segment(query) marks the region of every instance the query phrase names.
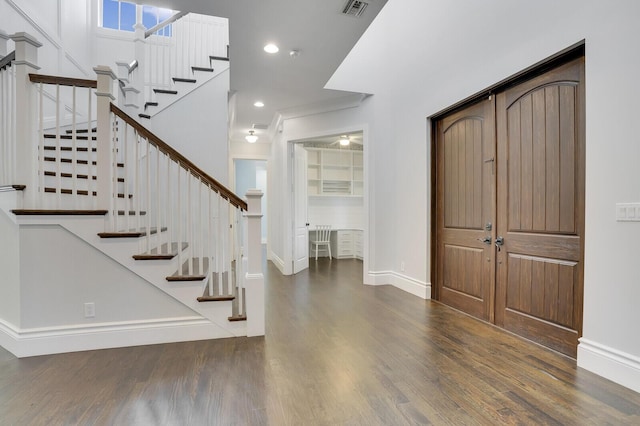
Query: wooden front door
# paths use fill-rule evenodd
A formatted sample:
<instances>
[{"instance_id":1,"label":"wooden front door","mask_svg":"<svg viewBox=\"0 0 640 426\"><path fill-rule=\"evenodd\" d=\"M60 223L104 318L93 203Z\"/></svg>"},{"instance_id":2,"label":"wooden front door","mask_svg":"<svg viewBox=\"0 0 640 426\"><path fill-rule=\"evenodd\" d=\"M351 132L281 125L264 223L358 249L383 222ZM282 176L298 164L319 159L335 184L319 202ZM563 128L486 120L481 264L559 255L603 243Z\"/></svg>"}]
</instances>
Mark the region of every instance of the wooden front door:
<instances>
[{"instance_id":1,"label":"wooden front door","mask_svg":"<svg viewBox=\"0 0 640 426\"><path fill-rule=\"evenodd\" d=\"M495 214L495 129L493 100L484 100L451 115L438 122L437 169L438 182L437 191L438 250L437 267L439 298L442 302L482 319L492 321L494 309L494 252L492 244L492 230Z\"/></svg>"},{"instance_id":2,"label":"wooden front door","mask_svg":"<svg viewBox=\"0 0 640 426\"><path fill-rule=\"evenodd\" d=\"M564 353L575 357L582 324L584 201L584 62L581 58L499 94L496 99L498 147L498 203L497 234L505 240L498 254L496 302L496 324Z\"/></svg>"},{"instance_id":3,"label":"wooden front door","mask_svg":"<svg viewBox=\"0 0 640 426\"><path fill-rule=\"evenodd\" d=\"M494 97L451 114L438 121L436 129L436 296L444 303L571 356L575 357L582 326L584 207L584 58L579 58L527 81L503 90Z\"/></svg>"}]
</instances>

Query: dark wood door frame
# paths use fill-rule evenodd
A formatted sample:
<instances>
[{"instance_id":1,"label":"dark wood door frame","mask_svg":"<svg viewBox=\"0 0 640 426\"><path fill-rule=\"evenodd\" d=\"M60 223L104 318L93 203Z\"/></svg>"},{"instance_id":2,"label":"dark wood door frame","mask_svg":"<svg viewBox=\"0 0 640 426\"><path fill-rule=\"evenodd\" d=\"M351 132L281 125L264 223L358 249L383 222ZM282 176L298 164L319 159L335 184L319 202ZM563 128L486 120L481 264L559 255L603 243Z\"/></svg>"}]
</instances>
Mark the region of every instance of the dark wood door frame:
<instances>
[{"instance_id":1,"label":"dark wood door frame","mask_svg":"<svg viewBox=\"0 0 640 426\"><path fill-rule=\"evenodd\" d=\"M437 131L436 123L445 116L455 111L460 110L479 102L499 92L533 78L570 61L585 55L585 40L581 40L573 45L528 67L523 70L496 83L432 115L427 118L430 135L430 149L431 169L430 178L431 200L431 220L430 263L431 267L430 278L432 284L432 299L439 300L438 287L435 285L437 276L436 266L437 242L435 238L437 234L436 209L437 177L436 179L437 163L436 141Z\"/></svg>"}]
</instances>

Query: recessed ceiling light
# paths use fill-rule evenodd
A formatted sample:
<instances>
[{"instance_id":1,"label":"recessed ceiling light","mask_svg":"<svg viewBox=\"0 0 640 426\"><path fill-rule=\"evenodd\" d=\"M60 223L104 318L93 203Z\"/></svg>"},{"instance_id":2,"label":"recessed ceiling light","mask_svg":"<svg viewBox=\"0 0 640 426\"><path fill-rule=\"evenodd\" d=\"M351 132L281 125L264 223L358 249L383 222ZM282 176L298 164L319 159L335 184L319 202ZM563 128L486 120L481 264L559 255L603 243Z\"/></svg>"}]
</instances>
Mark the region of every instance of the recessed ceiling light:
<instances>
[{"instance_id":1,"label":"recessed ceiling light","mask_svg":"<svg viewBox=\"0 0 640 426\"><path fill-rule=\"evenodd\" d=\"M264 103L261 101L256 101L253 105L256 107L260 108L264 107Z\"/></svg>"},{"instance_id":2,"label":"recessed ceiling light","mask_svg":"<svg viewBox=\"0 0 640 426\"><path fill-rule=\"evenodd\" d=\"M268 53L272 53L273 54L278 52L279 50L278 46L277 46L274 44L271 43L264 46L264 51Z\"/></svg>"}]
</instances>

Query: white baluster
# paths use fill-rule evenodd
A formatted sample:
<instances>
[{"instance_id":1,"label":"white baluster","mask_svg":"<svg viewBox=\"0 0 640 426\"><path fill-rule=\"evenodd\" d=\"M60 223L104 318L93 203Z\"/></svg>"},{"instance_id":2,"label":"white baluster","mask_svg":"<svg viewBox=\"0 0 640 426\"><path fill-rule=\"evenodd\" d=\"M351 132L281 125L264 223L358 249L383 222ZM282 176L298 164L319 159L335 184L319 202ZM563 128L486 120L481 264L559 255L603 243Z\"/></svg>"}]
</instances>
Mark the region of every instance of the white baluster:
<instances>
[{"instance_id":1,"label":"white baluster","mask_svg":"<svg viewBox=\"0 0 640 426\"><path fill-rule=\"evenodd\" d=\"M209 264L209 270L208 274L209 278L209 296L213 296L214 265L213 263L214 259L212 255L213 253L213 227L212 223L213 219L213 213L212 196L213 192L212 188L208 187L207 190L208 196L207 235L207 244Z\"/></svg>"},{"instance_id":2,"label":"white baluster","mask_svg":"<svg viewBox=\"0 0 640 426\"><path fill-rule=\"evenodd\" d=\"M39 190L41 194L41 197L44 197L45 178L44 175L44 158L45 156L44 145L44 88L42 82L38 84L39 90L38 124L39 132L38 145L40 154L38 156L39 159L38 164L39 177L40 181Z\"/></svg>"},{"instance_id":3,"label":"white baluster","mask_svg":"<svg viewBox=\"0 0 640 426\"><path fill-rule=\"evenodd\" d=\"M88 95L87 130L87 143L88 147L87 156L87 176L88 174L87 186L89 194L93 194L93 176L96 176L96 172L94 172L93 159L93 143L92 120L92 97L93 93L91 89L87 91ZM97 197L90 197L92 201L91 206L93 208L97 208Z\"/></svg>"},{"instance_id":4,"label":"white baluster","mask_svg":"<svg viewBox=\"0 0 640 426\"><path fill-rule=\"evenodd\" d=\"M114 161L113 146L114 141L110 134L112 130L110 126L111 118L110 105L115 98L112 93L113 89L113 83L116 77L110 68L106 66L99 66L94 68L98 81L96 93L97 99L97 135L96 176L97 208L102 209L107 209L113 217L117 213L115 204L112 195L112 183L114 178L112 165Z\"/></svg>"},{"instance_id":5,"label":"white baluster","mask_svg":"<svg viewBox=\"0 0 640 426\"><path fill-rule=\"evenodd\" d=\"M146 143L146 158L145 162L146 166L146 170L145 191L147 199L146 206L146 235L145 240L146 248L145 252L150 253L151 247L151 219L152 213L151 206L152 208L151 193L151 181L150 158L150 141L147 139L145 139ZM158 228L157 232L161 231Z\"/></svg>"},{"instance_id":6,"label":"white baluster","mask_svg":"<svg viewBox=\"0 0 640 426\"><path fill-rule=\"evenodd\" d=\"M183 240L182 235L182 198L181 194L182 190L181 175L182 174L180 165L178 162L177 167L177 171L178 175L177 180L177 200L176 204L177 212L177 217L178 247L181 248ZM179 248L178 255L179 275L182 275L183 252ZM191 247L188 248L191 249Z\"/></svg>"},{"instance_id":7,"label":"white baluster","mask_svg":"<svg viewBox=\"0 0 640 426\"><path fill-rule=\"evenodd\" d=\"M129 209L127 204L129 199L130 194L129 185L129 168L131 167L129 157L129 149L130 149L128 140L129 132L127 128L125 128L123 144L122 144L124 168L123 173L123 178L124 182L123 187L123 191L125 199L124 215L124 219L125 227L127 230L131 229ZM135 130L134 132L134 138L135 136Z\"/></svg>"},{"instance_id":8,"label":"white baluster","mask_svg":"<svg viewBox=\"0 0 640 426\"><path fill-rule=\"evenodd\" d=\"M190 257L188 267L188 275L193 275L193 266L194 259L196 252L196 248L194 243L193 234L192 211L192 188L191 184L193 176L190 171L187 171L187 199L186 197L187 207L186 219L187 227L186 226L187 234L187 239L191 249L190 252Z\"/></svg>"},{"instance_id":9,"label":"white baluster","mask_svg":"<svg viewBox=\"0 0 640 426\"><path fill-rule=\"evenodd\" d=\"M157 235L156 240L157 244L157 253L160 254L161 246L162 217L161 200L160 168L160 151L156 146L154 150L156 157L156 170L155 181L156 211Z\"/></svg>"}]
</instances>

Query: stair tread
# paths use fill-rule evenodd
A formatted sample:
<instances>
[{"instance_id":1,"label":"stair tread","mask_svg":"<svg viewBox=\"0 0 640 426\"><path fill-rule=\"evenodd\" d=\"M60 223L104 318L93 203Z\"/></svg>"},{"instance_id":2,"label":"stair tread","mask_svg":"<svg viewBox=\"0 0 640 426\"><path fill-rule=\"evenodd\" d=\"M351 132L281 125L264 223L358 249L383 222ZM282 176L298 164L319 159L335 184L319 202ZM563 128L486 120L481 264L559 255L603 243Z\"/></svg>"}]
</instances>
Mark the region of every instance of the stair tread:
<instances>
[{"instance_id":1,"label":"stair tread","mask_svg":"<svg viewBox=\"0 0 640 426\"><path fill-rule=\"evenodd\" d=\"M147 235L145 229L141 230L118 231L114 232L104 232L96 234L101 238L135 238ZM152 235L157 233L157 228L153 227L150 230L150 234ZM161 232L166 231L167 227L162 227Z\"/></svg>"},{"instance_id":2,"label":"stair tread","mask_svg":"<svg viewBox=\"0 0 640 426\"><path fill-rule=\"evenodd\" d=\"M44 174L46 176L55 177L57 176L57 172L51 171L45 171ZM76 179L80 179L84 180L88 179L88 175L81 174L77 174L75 177ZM73 175L71 173L67 173L63 172L62 174L61 172L61 177L66 178L73 178ZM118 177L117 181L121 183L124 183L124 178ZM92 181L93 180L97 180L97 176L91 176Z\"/></svg>"},{"instance_id":3,"label":"stair tread","mask_svg":"<svg viewBox=\"0 0 640 426\"><path fill-rule=\"evenodd\" d=\"M205 279L207 275L174 275L166 277L166 280L170 282L179 281L201 281Z\"/></svg>"},{"instance_id":4,"label":"stair tread","mask_svg":"<svg viewBox=\"0 0 640 426\"><path fill-rule=\"evenodd\" d=\"M150 115L141 113L137 115L141 118L150 119L151 117Z\"/></svg>"},{"instance_id":5,"label":"stair tread","mask_svg":"<svg viewBox=\"0 0 640 426\"><path fill-rule=\"evenodd\" d=\"M170 276L165 277L167 281L197 281L204 280L209 273L208 269L209 263L209 258L206 257L202 259L202 273L200 273L200 258L187 259L182 265L180 269ZM193 272L189 273L189 265L193 261L192 267L192 271Z\"/></svg>"},{"instance_id":6,"label":"stair tread","mask_svg":"<svg viewBox=\"0 0 640 426\"><path fill-rule=\"evenodd\" d=\"M227 57L215 56L211 55L210 57L209 55L210 60L216 60L225 61L229 61L229 58Z\"/></svg>"},{"instance_id":7,"label":"stair tread","mask_svg":"<svg viewBox=\"0 0 640 426\"><path fill-rule=\"evenodd\" d=\"M68 194L73 195L73 190L71 189L65 188L61 188L60 191L61 194ZM89 193L88 190L82 190L76 189L77 196L78 195L86 196L90 194ZM57 193L57 188L49 187L45 187L45 193ZM125 194L121 193L119 193L117 198L125 198ZM97 192L96 191L92 191L92 196L97 196ZM133 194L129 194L129 199L133 198Z\"/></svg>"},{"instance_id":8,"label":"stair tread","mask_svg":"<svg viewBox=\"0 0 640 426\"><path fill-rule=\"evenodd\" d=\"M196 79L182 78L175 77L171 79L175 82L195 83L198 81Z\"/></svg>"},{"instance_id":9,"label":"stair tread","mask_svg":"<svg viewBox=\"0 0 640 426\"><path fill-rule=\"evenodd\" d=\"M179 91L167 89L153 89L154 93L166 94L170 94L177 95Z\"/></svg>"},{"instance_id":10,"label":"stair tread","mask_svg":"<svg viewBox=\"0 0 640 426\"><path fill-rule=\"evenodd\" d=\"M146 111L147 107L152 106L157 106L159 105L158 102L145 102L144 108Z\"/></svg>"},{"instance_id":11,"label":"stair tread","mask_svg":"<svg viewBox=\"0 0 640 426\"><path fill-rule=\"evenodd\" d=\"M30 215L34 216L47 215L79 215L83 216L90 215L95 215L104 216L109 212L106 210L63 210L57 209L53 210L35 209L15 209L10 211L16 215Z\"/></svg>"},{"instance_id":12,"label":"stair tread","mask_svg":"<svg viewBox=\"0 0 640 426\"><path fill-rule=\"evenodd\" d=\"M72 163L74 159L66 158L60 158L60 162L65 163ZM44 157L44 161L54 162L58 160L54 157ZM87 165L89 161L85 160L76 159L76 163L79 164ZM124 167L124 163L117 163L117 167ZM92 165L97 165L97 161L92 161Z\"/></svg>"},{"instance_id":13,"label":"stair tread","mask_svg":"<svg viewBox=\"0 0 640 426\"><path fill-rule=\"evenodd\" d=\"M234 300L236 296L228 295L225 295L221 296L203 296L197 297L197 301L200 302L221 301L227 301Z\"/></svg>"},{"instance_id":14,"label":"stair tread","mask_svg":"<svg viewBox=\"0 0 640 426\"><path fill-rule=\"evenodd\" d=\"M245 321L247 320L247 316L245 315L239 315L235 316L232 316L228 317L228 321L232 322L239 321Z\"/></svg>"},{"instance_id":15,"label":"stair tread","mask_svg":"<svg viewBox=\"0 0 640 426\"><path fill-rule=\"evenodd\" d=\"M26 185L0 185L0 192L3 191L12 190L21 191L25 189L26 189Z\"/></svg>"},{"instance_id":16,"label":"stair tread","mask_svg":"<svg viewBox=\"0 0 640 426\"><path fill-rule=\"evenodd\" d=\"M214 72L214 68L208 67L202 67L192 66L192 71L197 71L210 72Z\"/></svg>"},{"instance_id":17,"label":"stair tread","mask_svg":"<svg viewBox=\"0 0 640 426\"><path fill-rule=\"evenodd\" d=\"M136 211L130 210L128 211L128 215L133 216L137 215L136 214ZM125 215L125 211L123 210L118 210L118 215L123 216ZM147 212L145 211L139 211L138 213L142 216L146 215Z\"/></svg>"},{"instance_id":18,"label":"stair tread","mask_svg":"<svg viewBox=\"0 0 640 426\"><path fill-rule=\"evenodd\" d=\"M44 146L44 150L47 151L53 151L57 150L57 146ZM86 147L76 147L75 151L80 152L88 152L88 148ZM62 151L73 151L73 147L63 146L61 146L60 149ZM93 147L91 149L92 152L97 152L97 148Z\"/></svg>"},{"instance_id":19,"label":"stair tread","mask_svg":"<svg viewBox=\"0 0 640 426\"><path fill-rule=\"evenodd\" d=\"M61 140L72 140L74 139L72 134L61 134L60 137ZM76 134L75 140L89 140L89 136ZM45 134L42 136L46 139L56 139L58 135L54 134ZM91 136L91 140L93 141L97 140L97 136Z\"/></svg>"},{"instance_id":20,"label":"stair tread","mask_svg":"<svg viewBox=\"0 0 640 426\"><path fill-rule=\"evenodd\" d=\"M84 128L80 129L76 128L76 133L89 133L88 129ZM66 132L66 134L72 134L73 132L73 130L71 129L67 129ZM95 127L91 129L91 131L92 133L97 132L97 128Z\"/></svg>"},{"instance_id":21,"label":"stair tread","mask_svg":"<svg viewBox=\"0 0 640 426\"><path fill-rule=\"evenodd\" d=\"M174 241L171 245L170 250L167 250L168 246L167 243L162 244L159 248L157 247L153 249L148 253L139 254L132 257L136 260L164 260L171 259L178 255L178 243ZM185 250L188 246L187 242L182 242L182 250Z\"/></svg>"}]
</instances>

